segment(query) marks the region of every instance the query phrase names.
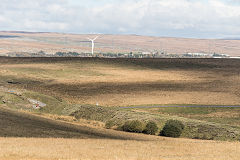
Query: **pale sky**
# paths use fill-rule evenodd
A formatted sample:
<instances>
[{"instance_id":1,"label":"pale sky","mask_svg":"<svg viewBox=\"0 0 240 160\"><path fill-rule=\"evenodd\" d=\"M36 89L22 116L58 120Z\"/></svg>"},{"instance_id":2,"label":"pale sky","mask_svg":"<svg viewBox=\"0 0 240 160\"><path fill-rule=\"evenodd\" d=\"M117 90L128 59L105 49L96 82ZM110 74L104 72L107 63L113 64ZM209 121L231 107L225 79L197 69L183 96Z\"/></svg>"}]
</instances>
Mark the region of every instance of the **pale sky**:
<instances>
[{"instance_id":1,"label":"pale sky","mask_svg":"<svg viewBox=\"0 0 240 160\"><path fill-rule=\"evenodd\" d=\"M91 33L114 34L131 34L157 36L174 37L211 38L240 38L240 0L0 0L0 31L7 31L11 30L18 31L58 32L86 34Z\"/></svg>"}]
</instances>

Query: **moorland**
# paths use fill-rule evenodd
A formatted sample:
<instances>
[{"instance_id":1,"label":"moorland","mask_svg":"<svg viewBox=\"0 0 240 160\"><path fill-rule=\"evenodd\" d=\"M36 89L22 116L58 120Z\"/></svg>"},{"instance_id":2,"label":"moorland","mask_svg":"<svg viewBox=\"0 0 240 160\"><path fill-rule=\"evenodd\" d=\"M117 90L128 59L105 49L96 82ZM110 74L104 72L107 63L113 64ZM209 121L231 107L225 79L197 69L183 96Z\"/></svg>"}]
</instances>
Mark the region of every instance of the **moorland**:
<instances>
[{"instance_id":1,"label":"moorland","mask_svg":"<svg viewBox=\"0 0 240 160\"><path fill-rule=\"evenodd\" d=\"M240 108L220 108L216 105L229 106L236 106L240 104L240 61L236 59L130 59L78 58L57 57L31 58L18 58L0 57L0 124L1 128L0 135L0 159L58 159L75 159L79 158L86 159L208 159L239 159L240 121ZM137 119L146 122L151 120L156 122L160 131L167 120L175 119L184 123L185 127L180 139L167 138L156 135L148 135L116 131L116 127L129 120ZM40 109L35 109L29 99L34 99L42 102L47 105ZM111 120L114 124L112 129L105 129L104 124ZM210 107L187 107L177 108L176 105L182 106L199 105L207 105ZM136 108L136 106L153 106L153 108ZM165 105L170 107L158 108L154 106Z\"/></svg>"}]
</instances>

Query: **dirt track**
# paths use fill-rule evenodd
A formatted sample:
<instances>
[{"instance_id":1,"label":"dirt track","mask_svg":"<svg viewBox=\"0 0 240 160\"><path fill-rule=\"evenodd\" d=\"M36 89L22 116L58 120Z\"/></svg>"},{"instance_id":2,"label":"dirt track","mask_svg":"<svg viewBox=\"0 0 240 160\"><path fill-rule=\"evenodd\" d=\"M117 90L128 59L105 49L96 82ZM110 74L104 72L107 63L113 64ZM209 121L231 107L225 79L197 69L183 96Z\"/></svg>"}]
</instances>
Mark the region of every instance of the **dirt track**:
<instances>
[{"instance_id":1,"label":"dirt track","mask_svg":"<svg viewBox=\"0 0 240 160\"><path fill-rule=\"evenodd\" d=\"M219 106L207 105L205 106L201 105L203 106L197 105L190 105L186 106L182 105L183 106L179 105L177 106L140 106L124 107L119 107L122 108L127 108L125 109L130 108L128 109L135 108L172 108L170 107L175 108L175 107L182 108L188 107L191 108L240 108L240 106L233 106L229 105L223 106Z\"/></svg>"}]
</instances>

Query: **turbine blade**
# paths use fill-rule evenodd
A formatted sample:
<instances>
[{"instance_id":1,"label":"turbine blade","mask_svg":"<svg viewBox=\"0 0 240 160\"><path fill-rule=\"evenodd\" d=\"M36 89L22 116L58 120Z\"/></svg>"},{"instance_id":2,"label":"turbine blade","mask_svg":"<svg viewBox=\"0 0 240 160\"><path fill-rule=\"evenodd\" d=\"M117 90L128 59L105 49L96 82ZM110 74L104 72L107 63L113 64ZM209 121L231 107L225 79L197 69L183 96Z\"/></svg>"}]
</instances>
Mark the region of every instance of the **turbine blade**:
<instances>
[{"instance_id":1,"label":"turbine blade","mask_svg":"<svg viewBox=\"0 0 240 160\"><path fill-rule=\"evenodd\" d=\"M87 38L89 41L93 41L93 40L87 37Z\"/></svg>"},{"instance_id":2,"label":"turbine blade","mask_svg":"<svg viewBox=\"0 0 240 160\"><path fill-rule=\"evenodd\" d=\"M97 39L99 36L96 36L93 40L93 41Z\"/></svg>"}]
</instances>

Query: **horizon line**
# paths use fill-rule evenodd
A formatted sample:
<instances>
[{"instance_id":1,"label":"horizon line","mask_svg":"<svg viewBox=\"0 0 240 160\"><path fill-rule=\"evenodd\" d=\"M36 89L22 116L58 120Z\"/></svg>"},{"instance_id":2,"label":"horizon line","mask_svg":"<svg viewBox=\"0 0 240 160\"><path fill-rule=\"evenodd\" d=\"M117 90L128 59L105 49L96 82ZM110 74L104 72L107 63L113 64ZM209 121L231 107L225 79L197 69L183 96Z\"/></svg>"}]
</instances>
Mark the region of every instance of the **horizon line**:
<instances>
[{"instance_id":1,"label":"horizon line","mask_svg":"<svg viewBox=\"0 0 240 160\"><path fill-rule=\"evenodd\" d=\"M35 34L40 33L40 34L43 33L50 33L61 34L78 35L108 35L125 36L137 36L148 37L165 38L171 38L188 39L197 39L202 40L200 39L205 40L240 40L240 36L238 39L238 37L234 37L218 38L204 38L188 37L184 37L178 36L180 37L174 36L159 36L147 35L133 34L135 33L131 34L132 33L126 34L128 33L124 34L120 34L108 33L80 33L66 32L62 32L46 31L34 31L18 30L0 30L0 32L18 33L24 33L22 34L26 33L24 34L30 33L32 34L37 33Z\"/></svg>"}]
</instances>

